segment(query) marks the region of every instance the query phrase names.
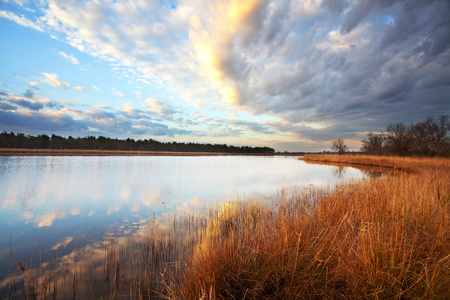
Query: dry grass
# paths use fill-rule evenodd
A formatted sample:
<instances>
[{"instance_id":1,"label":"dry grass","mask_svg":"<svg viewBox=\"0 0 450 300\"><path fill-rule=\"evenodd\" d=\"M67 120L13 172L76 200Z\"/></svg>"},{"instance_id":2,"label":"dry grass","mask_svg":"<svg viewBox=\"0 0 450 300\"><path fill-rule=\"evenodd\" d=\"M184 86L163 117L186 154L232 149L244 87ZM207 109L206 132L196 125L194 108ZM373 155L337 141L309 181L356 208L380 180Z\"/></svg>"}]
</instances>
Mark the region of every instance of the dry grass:
<instances>
[{"instance_id":1,"label":"dry grass","mask_svg":"<svg viewBox=\"0 0 450 300\"><path fill-rule=\"evenodd\" d=\"M347 158L353 163L390 166L405 169L411 172L339 186L332 192L316 193L314 205L309 202L310 193L287 197L283 196L276 200L279 205L274 208L250 202L242 206L231 206L210 223L207 234L196 248L182 281L176 288L176 299L331 299L339 298L390 299L450 298L450 181L450 161L446 159L419 159L326 156L321 155L319 159L344 162Z\"/></svg>"},{"instance_id":2,"label":"dry grass","mask_svg":"<svg viewBox=\"0 0 450 300\"><path fill-rule=\"evenodd\" d=\"M438 158L416 157L383 156L359 155L345 155L329 154L325 155L319 154L307 154L300 159L308 162L311 161L326 163L341 163L368 166L372 166L399 169L409 171L421 171L425 169L431 169L449 170L450 164L450 160L447 158Z\"/></svg>"},{"instance_id":3,"label":"dry grass","mask_svg":"<svg viewBox=\"0 0 450 300\"><path fill-rule=\"evenodd\" d=\"M262 202L246 201L225 203L197 215L173 216L162 226L153 220L149 228L142 228L145 234L135 240L107 238L100 246L76 251L67 258L57 258L52 265L30 268L32 263L23 264L27 270L11 277L14 292L11 298L82 298L179 299L387 299L450 299L450 159L416 159L410 158L320 155L304 157L305 161L347 162L392 167L409 171L337 186L328 190L317 190L313 188L295 192L280 191L273 201ZM21 276L26 286L19 287Z\"/></svg>"}]
</instances>

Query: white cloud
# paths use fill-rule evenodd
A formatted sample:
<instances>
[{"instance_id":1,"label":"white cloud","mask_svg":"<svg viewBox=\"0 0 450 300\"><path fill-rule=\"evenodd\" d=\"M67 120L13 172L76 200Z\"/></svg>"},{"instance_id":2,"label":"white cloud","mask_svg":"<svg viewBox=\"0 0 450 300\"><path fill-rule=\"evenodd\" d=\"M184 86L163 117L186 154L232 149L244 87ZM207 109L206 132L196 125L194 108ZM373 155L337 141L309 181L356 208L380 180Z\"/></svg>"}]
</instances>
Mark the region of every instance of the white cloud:
<instances>
[{"instance_id":1,"label":"white cloud","mask_svg":"<svg viewBox=\"0 0 450 300\"><path fill-rule=\"evenodd\" d=\"M79 64L79 62L73 55L69 55L61 51L60 50L59 55L60 55L68 60L73 64Z\"/></svg>"},{"instance_id":2,"label":"white cloud","mask_svg":"<svg viewBox=\"0 0 450 300\"><path fill-rule=\"evenodd\" d=\"M98 86L92 85L93 88L99 91L101 89L97 87Z\"/></svg>"},{"instance_id":3,"label":"white cloud","mask_svg":"<svg viewBox=\"0 0 450 300\"><path fill-rule=\"evenodd\" d=\"M59 80L57 75L53 73L52 74L48 73L43 73L41 74L45 77L42 79L41 78L41 83L45 83L49 84L54 87L57 88L67 89L71 88L71 84Z\"/></svg>"},{"instance_id":4,"label":"white cloud","mask_svg":"<svg viewBox=\"0 0 450 300\"><path fill-rule=\"evenodd\" d=\"M27 19L22 15L23 16L18 16L15 14L11 12L7 11L0 11L0 17L8 19L22 26L31 28L39 31L43 31L40 24L36 23L33 22Z\"/></svg>"},{"instance_id":5,"label":"white cloud","mask_svg":"<svg viewBox=\"0 0 450 300\"><path fill-rule=\"evenodd\" d=\"M142 99L143 98L142 93L141 91L137 91L133 93L135 94L133 95L135 95L137 99Z\"/></svg>"},{"instance_id":6,"label":"white cloud","mask_svg":"<svg viewBox=\"0 0 450 300\"><path fill-rule=\"evenodd\" d=\"M28 0L12 0L12 2L13 2L21 6L22 6L27 3L28 3ZM8 0L5 1L8 2Z\"/></svg>"},{"instance_id":7,"label":"white cloud","mask_svg":"<svg viewBox=\"0 0 450 300\"><path fill-rule=\"evenodd\" d=\"M32 81L28 83L28 86L35 89L40 89L38 88L39 82L36 81Z\"/></svg>"},{"instance_id":8,"label":"white cloud","mask_svg":"<svg viewBox=\"0 0 450 300\"><path fill-rule=\"evenodd\" d=\"M175 112L175 111L171 105L160 99L155 99L149 98L145 100L146 105L144 105L144 108L148 111L156 113L161 116L172 116Z\"/></svg>"},{"instance_id":9,"label":"white cloud","mask_svg":"<svg viewBox=\"0 0 450 300\"><path fill-rule=\"evenodd\" d=\"M74 89L80 91L81 92L85 92L86 90L86 88L81 86L74 86Z\"/></svg>"},{"instance_id":10,"label":"white cloud","mask_svg":"<svg viewBox=\"0 0 450 300\"><path fill-rule=\"evenodd\" d=\"M204 75L211 80L213 87L218 88L221 94L223 102L229 104L242 104L244 101L244 96L240 83L242 74L240 69L246 68L249 62L244 59L244 53L235 53L240 44L247 45L260 27L260 22L259 16L267 1L259 0L233 0L229 1L217 0L210 8L209 13L205 16L194 15L190 21L190 27L189 36L194 48L196 61L201 65Z\"/></svg>"},{"instance_id":11,"label":"white cloud","mask_svg":"<svg viewBox=\"0 0 450 300\"><path fill-rule=\"evenodd\" d=\"M118 91L113 88L111 88L112 91L114 95L121 96L119 97L123 97L126 95L122 93L123 92Z\"/></svg>"}]
</instances>

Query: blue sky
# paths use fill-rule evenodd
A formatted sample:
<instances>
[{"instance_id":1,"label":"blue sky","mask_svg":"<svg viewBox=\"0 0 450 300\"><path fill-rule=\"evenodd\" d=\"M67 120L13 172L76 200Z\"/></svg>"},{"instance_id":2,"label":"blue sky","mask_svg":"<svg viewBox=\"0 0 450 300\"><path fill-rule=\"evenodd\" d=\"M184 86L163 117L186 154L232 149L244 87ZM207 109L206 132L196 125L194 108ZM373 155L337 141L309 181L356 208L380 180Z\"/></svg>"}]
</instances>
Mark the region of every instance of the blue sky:
<instances>
[{"instance_id":1,"label":"blue sky","mask_svg":"<svg viewBox=\"0 0 450 300\"><path fill-rule=\"evenodd\" d=\"M304 0L221 0L149 1L145 0L45 1L9 0L0 2L0 130L37 134L52 134L79 137L91 135L124 138L151 138L162 141L213 143L272 147L279 151L314 151L329 150L332 140L344 139L351 149L358 149L367 132L378 132L395 122L417 122L429 117L450 113L450 5L448 1Z\"/></svg>"}]
</instances>

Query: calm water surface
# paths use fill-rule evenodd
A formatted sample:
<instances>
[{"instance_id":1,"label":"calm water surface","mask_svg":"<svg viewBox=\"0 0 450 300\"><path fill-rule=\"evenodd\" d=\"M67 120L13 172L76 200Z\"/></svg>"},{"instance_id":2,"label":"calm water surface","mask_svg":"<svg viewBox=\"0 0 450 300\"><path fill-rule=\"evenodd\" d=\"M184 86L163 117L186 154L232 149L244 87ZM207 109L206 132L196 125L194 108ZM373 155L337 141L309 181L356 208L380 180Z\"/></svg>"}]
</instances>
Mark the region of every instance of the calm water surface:
<instances>
[{"instance_id":1,"label":"calm water surface","mask_svg":"<svg viewBox=\"0 0 450 300\"><path fill-rule=\"evenodd\" d=\"M0 160L0 281L7 275L9 267L8 254L11 245L14 251L14 262L24 258L37 257L39 250L44 259L67 254L76 247L81 247L98 239L111 230L122 236L131 234L141 222L148 222L152 216L191 210L213 203L241 198L270 198L282 188L292 189L310 185L325 186L364 177L365 173L357 169L320 165L310 165L293 157L267 156L121 156L117 157L107 156L2 156Z\"/></svg>"}]
</instances>

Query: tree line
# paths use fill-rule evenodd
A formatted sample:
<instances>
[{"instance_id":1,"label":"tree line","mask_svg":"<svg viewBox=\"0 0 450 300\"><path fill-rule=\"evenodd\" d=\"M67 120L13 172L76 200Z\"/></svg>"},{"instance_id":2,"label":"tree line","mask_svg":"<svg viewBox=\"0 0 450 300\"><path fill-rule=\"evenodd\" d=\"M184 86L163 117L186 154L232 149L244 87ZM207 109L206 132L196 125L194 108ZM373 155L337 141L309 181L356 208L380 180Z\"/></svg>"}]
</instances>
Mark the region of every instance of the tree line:
<instances>
[{"instance_id":1,"label":"tree line","mask_svg":"<svg viewBox=\"0 0 450 300\"><path fill-rule=\"evenodd\" d=\"M393 154L403 156L409 155L428 156L450 156L450 127L449 116L444 115L437 117L429 117L422 121L408 125L401 122L388 125L386 131L378 134L371 132L362 141L361 151L367 154L386 155Z\"/></svg>"},{"instance_id":2,"label":"tree line","mask_svg":"<svg viewBox=\"0 0 450 300\"><path fill-rule=\"evenodd\" d=\"M195 143L161 142L151 139L143 139L135 140L130 138L124 139L114 139L102 136L97 136L79 137L75 138L71 136L67 138L53 134L50 136L43 134L35 136L27 135L20 133L16 134L12 132L8 133L5 130L0 136L0 148L14 148L37 149L59 149L90 150L116 150L139 151L159 151L182 152L203 152L226 153L275 153L274 149L269 147L234 146L223 144L205 144Z\"/></svg>"}]
</instances>

